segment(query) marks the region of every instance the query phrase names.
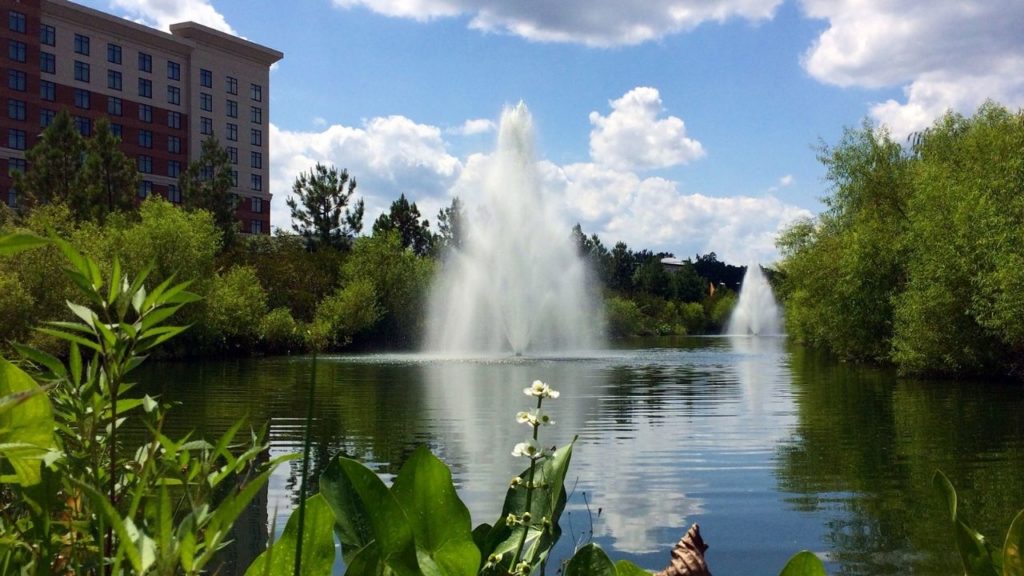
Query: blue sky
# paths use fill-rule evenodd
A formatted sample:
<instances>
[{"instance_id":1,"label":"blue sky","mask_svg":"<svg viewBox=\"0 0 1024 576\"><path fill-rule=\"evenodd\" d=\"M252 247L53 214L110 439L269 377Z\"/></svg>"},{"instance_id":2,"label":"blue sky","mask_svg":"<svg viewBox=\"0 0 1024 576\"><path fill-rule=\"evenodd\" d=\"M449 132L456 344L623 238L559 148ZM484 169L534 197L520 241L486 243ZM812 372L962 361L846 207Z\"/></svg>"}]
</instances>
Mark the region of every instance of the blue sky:
<instances>
[{"instance_id":1,"label":"blue sky","mask_svg":"<svg viewBox=\"0 0 1024 576\"><path fill-rule=\"evenodd\" d=\"M85 4L161 28L178 21L195 20L285 52L271 76L271 159L272 225L290 227L285 199L297 174L320 160L351 171L367 204L366 226L402 192L417 203L431 221L455 193L472 205L495 142L495 125L504 106L523 100L533 113L541 174L547 196L562 207L567 224L579 222L610 246L616 241L686 257L711 251L732 262L775 260L774 237L788 222L818 213L827 189L815 151L820 142L836 143L844 127L857 126L866 118L889 127L898 138L926 126L948 109L969 113L989 97L1015 108L1024 104L1024 6L1020 0L315 0L284 2L223 0L90 0Z\"/></svg>"}]
</instances>

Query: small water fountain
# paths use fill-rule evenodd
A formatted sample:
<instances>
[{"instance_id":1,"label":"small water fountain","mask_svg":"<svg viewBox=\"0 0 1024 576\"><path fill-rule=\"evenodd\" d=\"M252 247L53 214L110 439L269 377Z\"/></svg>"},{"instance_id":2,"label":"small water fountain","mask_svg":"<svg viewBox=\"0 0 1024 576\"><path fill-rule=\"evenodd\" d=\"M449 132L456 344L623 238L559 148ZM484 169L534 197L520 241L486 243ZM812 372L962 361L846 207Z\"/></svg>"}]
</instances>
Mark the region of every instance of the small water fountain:
<instances>
[{"instance_id":1,"label":"small water fountain","mask_svg":"<svg viewBox=\"0 0 1024 576\"><path fill-rule=\"evenodd\" d=\"M727 325L726 333L730 335L745 335L762 336L779 335L783 333L780 311L771 288L763 271L758 264L753 263L748 266L742 282L739 299Z\"/></svg>"},{"instance_id":2,"label":"small water fountain","mask_svg":"<svg viewBox=\"0 0 1024 576\"><path fill-rule=\"evenodd\" d=\"M484 187L482 204L470 215L464 249L449 254L433 285L425 344L426 352L448 355L550 353L597 349L602 318L599 306L587 290L585 266L570 238L570 228L542 192L535 161L532 119L524 103L503 110L496 151Z\"/></svg>"}]
</instances>

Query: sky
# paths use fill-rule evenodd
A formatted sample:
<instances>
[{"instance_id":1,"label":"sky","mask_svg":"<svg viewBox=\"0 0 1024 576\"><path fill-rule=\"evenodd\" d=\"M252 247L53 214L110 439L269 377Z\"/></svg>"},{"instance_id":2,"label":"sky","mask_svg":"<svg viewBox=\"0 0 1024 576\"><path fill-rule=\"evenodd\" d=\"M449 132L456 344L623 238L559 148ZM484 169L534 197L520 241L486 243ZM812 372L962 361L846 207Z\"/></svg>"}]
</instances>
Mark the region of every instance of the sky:
<instances>
[{"instance_id":1,"label":"sky","mask_svg":"<svg viewBox=\"0 0 1024 576\"><path fill-rule=\"evenodd\" d=\"M687 258L712 252L729 263L772 262L779 258L773 240L791 221L816 216L829 189L817 152L866 120L887 127L899 142L951 109L968 115L989 98L1016 110L1024 103L1024 0L299 0L87 0L84 4L162 29L177 21L193 20L284 52L285 56L271 71L270 121L272 226L291 229L286 200L296 177L320 161L350 171L367 206L364 229L403 192L431 222L455 194L472 207L487 160L495 148L497 123L504 107L522 101L530 108L537 134L537 159L546 198L561 209L568 227L577 222L609 247L617 242Z\"/></svg>"}]
</instances>

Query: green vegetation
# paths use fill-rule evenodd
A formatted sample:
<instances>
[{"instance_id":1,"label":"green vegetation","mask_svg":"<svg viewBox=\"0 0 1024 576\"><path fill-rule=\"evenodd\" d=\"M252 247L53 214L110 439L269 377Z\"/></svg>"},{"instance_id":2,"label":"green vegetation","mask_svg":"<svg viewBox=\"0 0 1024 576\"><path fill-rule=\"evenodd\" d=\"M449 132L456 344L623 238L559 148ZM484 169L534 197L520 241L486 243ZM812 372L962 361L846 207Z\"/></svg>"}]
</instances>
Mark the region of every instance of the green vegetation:
<instances>
[{"instance_id":1,"label":"green vegetation","mask_svg":"<svg viewBox=\"0 0 1024 576\"><path fill-rule=\"evenodd\" d=\"M833 190L825 199L828 210L814 221L798 222L783 234L778 244L782 254L780 292L785 302L787 326L790 335L803 342L830 350L843 359L893 362L904 372L954 374L1020 374L1024 361L1024 222L1024 116L989 102L970 118L950 113L913 138L906 147L892 140L887 132L867 124L856 130L848 130L838 145L820 149Z\"/></svg>"}]
</instances>

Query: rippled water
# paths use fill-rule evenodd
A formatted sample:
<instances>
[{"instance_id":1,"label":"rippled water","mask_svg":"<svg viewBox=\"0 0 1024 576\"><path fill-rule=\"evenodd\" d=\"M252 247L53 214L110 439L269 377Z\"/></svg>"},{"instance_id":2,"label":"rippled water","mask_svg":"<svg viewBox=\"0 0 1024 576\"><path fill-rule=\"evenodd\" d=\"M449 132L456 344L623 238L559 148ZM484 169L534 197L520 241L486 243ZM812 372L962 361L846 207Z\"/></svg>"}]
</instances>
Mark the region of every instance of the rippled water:
<instances>
[{"instance_id":1,"label":"rippled water","mask_svg":"<svg viewBox=\"0 0 1024 576\"><path fill-rule=\"evenodd\" d=\"M577 358L494 358L455 360L406 355L320 357L317 362L313 429L315 474L341 450L362 460L389 478L417 445L426 444L451 466L460 493L477 523L496 520L507 483L524 466L509 451L528 431L514 422L514 413L529 406L521 388L540 378L563 393L548 406L558 425L544 429L543 444L563 444L579 434L567 485L573 491L563 519L564 535L554 557L568 555L574 543L592 537L615 557L626 557L650 569L664 568L671 548L691 522L698 522L710 547L707 558L715 575L776 575L790 555L803 548L819 553L834 574L953 574L959 572L939 499L929 484L936 467L945 470L960 490L961 507L976 527L999 543L1015 512L1024 507L1024 388L1012 383L898 381L892 373L838 365L786 345L782 339L743 338L657 339ZM193 427L210 437L245 415L257 426L267 425L273 452L300 451L311 376L310 357L151 365L142 377L167 398L181 402L173 423L179 432ZM275 518L278 533L298 495L299 465L281 467L239 537L236 562L242 565L264 544L269 518Z\"/></svg>"}]
</instances>

